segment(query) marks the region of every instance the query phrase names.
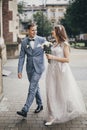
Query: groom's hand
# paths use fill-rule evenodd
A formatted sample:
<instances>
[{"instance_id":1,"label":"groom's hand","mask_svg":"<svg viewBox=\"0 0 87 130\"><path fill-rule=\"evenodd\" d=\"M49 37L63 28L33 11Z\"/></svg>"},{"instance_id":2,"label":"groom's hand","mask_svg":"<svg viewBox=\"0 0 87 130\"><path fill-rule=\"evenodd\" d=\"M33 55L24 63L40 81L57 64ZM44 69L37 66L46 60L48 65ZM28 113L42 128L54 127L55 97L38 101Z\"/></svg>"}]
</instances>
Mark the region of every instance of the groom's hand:
<instances>
[{"instance_id":1,"label":"groom's hand","mask_svg":"<svg viewBox=\"0 0 87 130\"><path fill-rule=\"evenodd\" d=\"M21 79L22 77L22 73L18 73L18 78Z\"/></svg>"}]
</instances>

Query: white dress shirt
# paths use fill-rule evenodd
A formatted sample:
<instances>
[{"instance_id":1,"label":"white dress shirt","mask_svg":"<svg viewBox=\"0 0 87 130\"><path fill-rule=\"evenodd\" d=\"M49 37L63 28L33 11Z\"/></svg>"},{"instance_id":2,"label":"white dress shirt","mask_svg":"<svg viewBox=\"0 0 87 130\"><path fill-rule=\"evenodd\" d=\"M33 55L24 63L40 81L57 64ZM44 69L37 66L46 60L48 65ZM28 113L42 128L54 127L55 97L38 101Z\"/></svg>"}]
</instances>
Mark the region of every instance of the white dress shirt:
<instances>
[{"instance_id":1,"label":"white dress shirt","mask_svg":"<svg viewBox=\"0 0 87 130\"><path fill-rule=\"evenodd\" d=\"M33 50L34 48L35 40L34 42L35 38L36 37L32 38L28 38L30 39L30 44L32 48ZM33 40L32 41L32 39L33 39Z\"/></svg>"},{"instance_id":2,"label":"white dress shirt","mask_svg":"<svg viewBox=\"0 0 87 130\"><path fill-rule=\"evenodd\" d=\"M32 49L34 49L34 46L35 42L34 41L30 41L30 46L31 44Z\"/></svg>"}]
</instances>

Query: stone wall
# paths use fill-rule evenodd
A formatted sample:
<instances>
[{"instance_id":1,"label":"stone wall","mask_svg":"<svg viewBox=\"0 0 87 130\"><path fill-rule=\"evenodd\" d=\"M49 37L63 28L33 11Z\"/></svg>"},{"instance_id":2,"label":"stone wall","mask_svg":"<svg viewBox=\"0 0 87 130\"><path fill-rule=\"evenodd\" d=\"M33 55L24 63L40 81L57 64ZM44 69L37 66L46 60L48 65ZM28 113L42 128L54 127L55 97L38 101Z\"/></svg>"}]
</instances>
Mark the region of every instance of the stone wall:
<instances>
[{"instance_id":1,"label":"stone wall","mask_svg":"<svg viewBox=\"0 0 87 130\"><path fill-rule=\"evenodd\" d=\"M4 41L6 45L7 54L7 58L13 58L18 57L19 53L18 46L19 46L17 42L17 38L19 34L19 21L17 7L17 0L3 0L2 3L2 8L3 12L2 10L3 14L2 12L3 22L3 35Z\"/></svg>"},{"instance_id":2,"label":"stone wall","mask_svg":"<svg viewBox=\"0 0 87 130\"><path fill-rule=\"evenodd\" d=\"M19 20L17 8L17 0L3 0L2 5L3 9L2 7L3 13L3 36L5 40L5 43L11 43L12 45L13 42L17 42L17 37L19 34Z\"/></svg>"},{"instance_id":3,"label":"stone wall","mask_svg":"<svg viewBox=\"0 0 87 130\"><path fill-rule=\"evenodd\" d=\"M13 42L17 42L17 38L19 34L19 18L17 8L17 0L11 0L13 1L9 1L9 11L12 11L12 20L9 21L9 32L12 32L13 34Z\"/></svg>"},{"instance_id":4,"label":"stone wall","mask_svg":"<svg viewBox=\"0 0 87 130\"><path fill-rule=\"evenodd\" d=\"M2 62L0 58L0 101L2 99L3 95L3 88L2 75Z\"/></svg>"},{"instance_id":5,"label":"stone wall","mask_svg":"<svg viewBox=\"0 0 87 130\"><path fill-rule=\"evenodd\" d=\"M15 44L7 44L6 46L7 54L7 58L10 59L14 58L18 58L19 54L19 44L17 43L13 43Z\"/></svg>"},{"instance_id":6,"label":"stone wall","mask_svg":"<svg viewBox=\"0 0 87 130\"><path fill-rule=\"evenodd\" d=\"M5 43L13 42L13 33L11 32L9 32L9 21L12 20L12 11L9 11L9 0L3 0L2 5L3 9L2 7L3 12L2 10L3 14L2 12L3 22L3 36L5 40Z\"/></svg>"}]
</instances>

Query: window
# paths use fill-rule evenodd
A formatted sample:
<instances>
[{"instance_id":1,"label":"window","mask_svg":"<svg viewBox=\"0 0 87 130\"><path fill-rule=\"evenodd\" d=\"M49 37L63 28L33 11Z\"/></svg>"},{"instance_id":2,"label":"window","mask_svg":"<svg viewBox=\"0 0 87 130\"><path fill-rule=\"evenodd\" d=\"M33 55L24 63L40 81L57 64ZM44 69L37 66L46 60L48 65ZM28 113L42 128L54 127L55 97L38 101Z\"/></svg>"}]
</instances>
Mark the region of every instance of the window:
<instances>
[{"instance_id":1,"label":"window","mask_svg":"<svg viewBox=\"0 0 87 130\"><path fill-rule=\"evenodd\" d=\"M56 10L54 9L50 9L51 13L51 17L54 18L55 18L55 12Z\"/></svg>"},{"instance_id":2,"label":"window","mask_svg":"<svg viewBox=\"0 0 87 130\"><path fill-rule=\"evenodd\" d=\"M63 12L64 10L65 9L60 9L62 8L58 9L59 12Z\"/></svg>"}]
</instances>

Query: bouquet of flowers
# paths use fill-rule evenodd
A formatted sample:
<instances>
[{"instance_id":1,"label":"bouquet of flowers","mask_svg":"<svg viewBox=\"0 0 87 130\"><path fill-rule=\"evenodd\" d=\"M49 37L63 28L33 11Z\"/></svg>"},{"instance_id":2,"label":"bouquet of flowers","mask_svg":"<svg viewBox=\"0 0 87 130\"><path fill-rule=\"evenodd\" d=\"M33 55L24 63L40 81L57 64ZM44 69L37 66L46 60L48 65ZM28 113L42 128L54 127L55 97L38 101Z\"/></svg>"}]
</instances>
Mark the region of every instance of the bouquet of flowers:
<instances>
[{"instance_id":1,"label":"bouquet of flowers","mask_svg":"<svg viewBox=\"0 0 87 130\"><path fill-rule=\"evenodd\" d=\"M52 43L47 41L43 43L42 46L43 49L45 53L50 54L51 54L51 51ZM48 63L50 63L50 59L48 59Z\"/></svg>"}]
</instances>

